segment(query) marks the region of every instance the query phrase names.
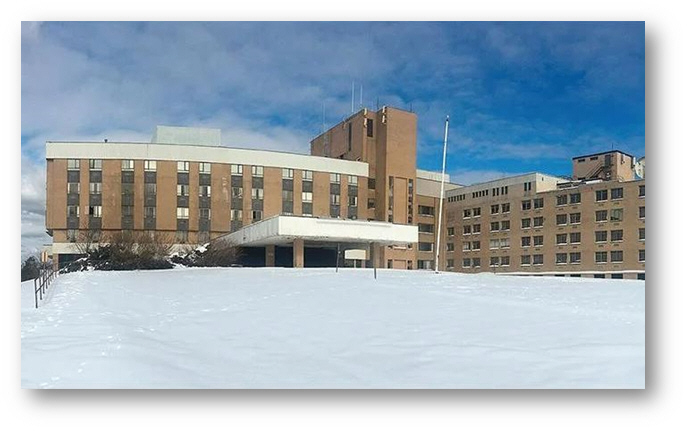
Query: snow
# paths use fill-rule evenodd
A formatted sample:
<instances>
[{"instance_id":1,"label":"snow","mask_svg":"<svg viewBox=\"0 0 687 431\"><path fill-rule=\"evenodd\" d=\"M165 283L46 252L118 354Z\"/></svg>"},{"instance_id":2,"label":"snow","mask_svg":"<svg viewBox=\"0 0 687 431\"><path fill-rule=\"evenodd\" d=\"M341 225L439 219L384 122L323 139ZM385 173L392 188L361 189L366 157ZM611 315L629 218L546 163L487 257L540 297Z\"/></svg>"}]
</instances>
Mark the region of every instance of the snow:
<instances>
[{"instance_id":1,"label":"snow","mask_svg":"<svg viewBox=\"0 0 687 431\"><path fill-rule=\"evenodd\" d=\"M21 380L23 388L643 388L645 383L644 281L541 277L513 277L484 274L473 275L408 271L380 270L376 281L370 269L301 269L277 268L179 268L168 270L120 272L92 271L62 275L54 281L38 311L33 308L32 283L22 283L22 316L21 327L22 371Z\"/></svg>"}]
</instances>

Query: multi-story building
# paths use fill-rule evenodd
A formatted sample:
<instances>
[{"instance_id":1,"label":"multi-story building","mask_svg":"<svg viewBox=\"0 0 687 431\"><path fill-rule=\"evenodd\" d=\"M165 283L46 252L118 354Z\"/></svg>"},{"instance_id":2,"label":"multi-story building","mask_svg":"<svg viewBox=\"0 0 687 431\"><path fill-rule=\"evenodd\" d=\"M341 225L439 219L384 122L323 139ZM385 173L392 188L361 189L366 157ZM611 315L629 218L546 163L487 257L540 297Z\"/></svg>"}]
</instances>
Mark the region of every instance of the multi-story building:
<instances>
[{"instance_id":1,"label":"multi-story building","mask_svg":"<svg viewBox=\"0 0 687 431\"><path fill-rule=\"evenodd\" d=\"M633 157L618 151L573 158L573 180L534 173L506 178L449 191L447 195L447 258L443 263L446 270L472 273L489 271L494 273L584 276L645 279L645 180L634 180Z\"/></svg>"},{"instance_id":2,"label":"multi-story building","mask_svg":"<svg viewBox=\"0 0 687 431\"><path fill-rule=\"evenodd\" d=\"M82 242L104 240L112 233L127 231L153 234L179 246L199 244L220 239L242 246L246 265L331 266L340 264L407 269L434 269L437 238L440 234L439 269L449 271L571 275L644 274L644 181L634 181L633 157L617 151L575 158L572 180L536 173L462 187L445 178L442 233L437 230L442 174L417 169L416 138L417 118L414 113L386 106L378 111L362 109L311 140L311 155L222 147L220 130L158 126L151 143L97 142L50 142L46 143L47 173L46 227L53 238L52 252L55 262L65 263L79 256Z\"/></svg>"}]
</instances>

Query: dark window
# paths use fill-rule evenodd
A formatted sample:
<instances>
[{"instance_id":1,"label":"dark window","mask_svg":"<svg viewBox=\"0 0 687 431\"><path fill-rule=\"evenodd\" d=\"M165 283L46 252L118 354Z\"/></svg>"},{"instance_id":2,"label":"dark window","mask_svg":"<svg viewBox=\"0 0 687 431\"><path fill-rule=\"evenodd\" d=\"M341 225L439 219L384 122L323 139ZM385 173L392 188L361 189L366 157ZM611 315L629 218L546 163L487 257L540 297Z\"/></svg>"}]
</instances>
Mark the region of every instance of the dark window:
<instances>
[{"instance_id":1,"label":"dark window","mask_svg":"<svg viewBox=\"0 0 687 431\"><path fill-rule=\"evenodd\" d=\"M350 152L352 149L352 123L349 122L348 125L348 151Z\"/></svg>"},{"instance_id":2,"label":"dark window","mask_svg":"<svg viewBox=\"0 0 687 431\"><path fill-rule=\"evenodd\" d=\"M372 119L366 119L366 125L367 133L367 137L373 137L373 125L374 123Z\"/></svg>"}]
</instances>

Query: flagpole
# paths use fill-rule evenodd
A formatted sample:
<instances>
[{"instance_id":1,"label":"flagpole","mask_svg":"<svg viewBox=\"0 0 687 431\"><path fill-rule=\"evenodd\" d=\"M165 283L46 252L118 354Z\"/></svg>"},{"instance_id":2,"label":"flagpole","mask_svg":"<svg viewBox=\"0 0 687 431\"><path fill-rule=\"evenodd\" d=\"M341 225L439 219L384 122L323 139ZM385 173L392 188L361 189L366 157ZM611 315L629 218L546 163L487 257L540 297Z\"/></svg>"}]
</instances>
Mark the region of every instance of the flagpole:
<instances>
[{"instance_id":1,"label":"flagpole","mask_svg":"<svg viewBox=\"0 0 687 431\"><path fill-rule=\"evenodd\" d=\"M449 123L449 116L447 115L445 122L445 130L444 139L443 154L442 171L439 208L438 222L437 235L437 244L435 256L435 273L439 274L439 257L442 223L443 205L444 195L445 173L446 163L447 143Z\"/></svg>"}]
</instances>

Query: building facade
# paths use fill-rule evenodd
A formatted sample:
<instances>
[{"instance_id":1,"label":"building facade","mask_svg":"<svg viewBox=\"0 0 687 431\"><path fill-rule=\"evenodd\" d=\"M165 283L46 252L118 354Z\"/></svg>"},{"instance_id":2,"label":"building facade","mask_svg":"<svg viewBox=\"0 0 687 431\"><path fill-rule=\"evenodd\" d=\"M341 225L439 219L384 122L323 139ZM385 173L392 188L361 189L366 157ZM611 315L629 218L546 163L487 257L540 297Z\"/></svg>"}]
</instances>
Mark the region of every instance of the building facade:
<instances>
[{"instance_id":1,"label":"building facade","mask_svg":"<svg viewBox=\"0 0 687 431\"><path fill-rule=\"evenodd\" d=\"M417 169L416 139L417 119L414 113L386 106L376 112L364 108L312 139L310 155L223 147L219 130L158 126L151 143L95 142L47 142L46 227L53 240L52 259L60 264L79 257L80 243L105 240L111 234L126 231L155 235L180 247L228 239L250 251L257 265L308 266L343 264L404 269L434 269L437 238L440 234L439 269L448 271L562 275L644 277L644 180L634 181L632 156L617 151L573 158L573 180L535 173L463 187L438 173ZM442 232L437 231L442 178L445 183Z\"/></svg>"}]
</instances>

